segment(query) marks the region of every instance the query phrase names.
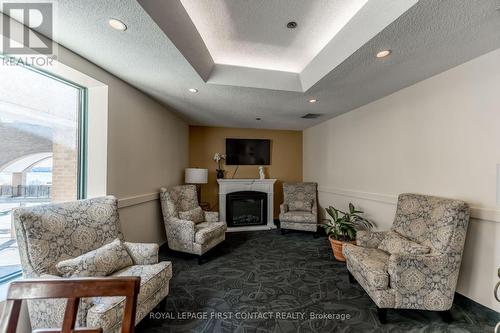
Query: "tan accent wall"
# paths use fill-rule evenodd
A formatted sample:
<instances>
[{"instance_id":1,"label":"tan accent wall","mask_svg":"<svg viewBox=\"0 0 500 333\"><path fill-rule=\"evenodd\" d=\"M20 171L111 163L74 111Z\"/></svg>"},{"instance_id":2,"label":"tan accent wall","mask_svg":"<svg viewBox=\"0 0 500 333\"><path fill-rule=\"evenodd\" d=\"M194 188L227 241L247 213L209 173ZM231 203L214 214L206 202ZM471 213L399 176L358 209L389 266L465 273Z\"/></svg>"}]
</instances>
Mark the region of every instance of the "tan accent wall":
<instances>
[{"instance_id":1,"label":"tan accent wall","mask_svg":"<svg viewBox=\"0 0 500 333\"><path fill-rule=\"evenodd\" d=\"M302 181L302 131L248 129L214 127L190 126L189 133L189 167L209 168L209 183L202 186L202 201L209 202L213 210L218 210L218 185L216 181L216 164L213 160L213 155L217 152L225 154L225 138L257 139L271 139L271 165L266 166L266 178L274 178L278 180L275 185L274 214L276 219L279 214L279 204L283 201L282 183L288 181ZM259 178L258 166L240 166L234 176L237 167L223 165L226 172L226 178L247 178Z\"/></svg>"}]
</instances>

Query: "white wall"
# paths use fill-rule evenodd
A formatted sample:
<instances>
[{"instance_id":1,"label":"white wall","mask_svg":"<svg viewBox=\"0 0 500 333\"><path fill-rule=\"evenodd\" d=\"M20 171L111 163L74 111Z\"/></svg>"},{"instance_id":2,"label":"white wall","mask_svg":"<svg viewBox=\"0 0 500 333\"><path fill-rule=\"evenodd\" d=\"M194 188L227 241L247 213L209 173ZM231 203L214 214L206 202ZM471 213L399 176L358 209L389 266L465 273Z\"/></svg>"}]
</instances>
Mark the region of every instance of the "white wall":
<instances>
[{"instance_id":1,"label":"white wall","mask_svg":"<svg viewBox=\"0 0 500 333\"><path fill-rule=\"evenodd\" d=\"M496 165L500 163L500 53L499 49L374 102L317 125L304 131L304 181L318 181L320 190L319 199L322 206L331 205L345 206L350 201L360 206L378 223L379 229L389 229L394 217L396 198L399 193L412 192L436 195L466 200L473 207L464 256L457 292L500 312L500 304L493 299L493 288L498 279L497 270L500 265L500 208L497 204Z\"/></svg>"}]
</instances>

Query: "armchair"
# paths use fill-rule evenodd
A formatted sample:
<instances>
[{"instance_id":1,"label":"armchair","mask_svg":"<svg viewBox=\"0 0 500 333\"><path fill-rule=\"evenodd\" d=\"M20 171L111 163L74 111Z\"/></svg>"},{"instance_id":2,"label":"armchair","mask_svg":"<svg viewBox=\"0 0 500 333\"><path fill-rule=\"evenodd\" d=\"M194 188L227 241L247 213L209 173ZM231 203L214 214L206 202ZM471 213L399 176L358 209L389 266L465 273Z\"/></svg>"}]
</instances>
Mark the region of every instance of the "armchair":
<instances>
[{"instance_id":1,"label":"armchair","mask_svg":"<svg viewBox=\"0 0 500 333\"><path fill-rule=\"evenodd\" d=\"M123 241L123 236L121 232L116 198L110 196L106 197L71 202L16 209L13 214L14 223L24 278L63 279L56 266L61 261L73 258L97 249L118 239ZM137 276L141 278L135 318L137 324L141 320L161 301L166 297L169 291L169 281L172 276L171 262L158 262L158 244L124 243L124 246L131 258L132 265L121 269L109 276L118 277ZM125 300L121 298L87 298L81 300L76 325L82 327L102 327L104 333L118 331L121 325ZM28 310L33 329L52 327L60 327L64 316L66 299L50 299L47 300L28 301ZM114 258L96 256L94 260L106 263Z\"/></svg>"},{"instance_id":2,"label":"armchair","mask_svg":"<svg viewBox=\"0 0 500 333\"><path fill-rule=\"evenodd\" d=\"M280 213L279 217L282 234L284 234L285 229L289 229L306 231L317 232L318 222L317 191L317 183L283 183L284 201L280 206Z\"/></svg>"},{"instance_id":3,"label":"armchair","mask_svg":"<svg viewBox=\"0 0 500 333\"><path fill-rule=\"evenodd\" d=\"M461 201L415 194L401 194L398 199L395 221L390 231L380 232L358 231L357 245L345 244L343 250L351 282L355 279L362 286L378 307L380 322L385 322L386 308L415 309L437 311L445 311L444 315L449 318L447 310L451 308L457 283L469 217L469 206Z\"/></svg>"},{"instance_id":4,"label":"armchair","mask_svg":"<svg viewBox=\"0 0 500 333\"><path fill-rule=\"evenodd\" d=\"M194 221L181 218L187 212L201 210L198 203L195 185L185 185L181 186L176 186L169 189L162 188L160 195L162 210L169 249L199 255L198 262L201 263L203 254L220 243L225 240L225 234L227 227L225 222L219 222L219 217L218 212L209 212L203 211L201 216L198 221Z\"/></svg>"}]
</instances>

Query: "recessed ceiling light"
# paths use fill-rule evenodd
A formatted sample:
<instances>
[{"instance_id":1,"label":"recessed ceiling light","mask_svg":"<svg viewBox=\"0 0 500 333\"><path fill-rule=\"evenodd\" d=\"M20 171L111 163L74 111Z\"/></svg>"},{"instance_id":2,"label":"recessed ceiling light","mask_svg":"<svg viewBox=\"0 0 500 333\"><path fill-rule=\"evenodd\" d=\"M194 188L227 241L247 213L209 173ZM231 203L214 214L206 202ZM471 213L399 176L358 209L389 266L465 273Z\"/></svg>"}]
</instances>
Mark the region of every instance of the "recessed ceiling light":
<instances>
[{"instance_id":1,"label":"recessed ceiling light","mask_svg":"<svg viewBox=\"0 0 500 333\"><path fill-rule=\"evenodd\" d=\"M378 58L383 58L389 56L392 52L392 51L388 49L389 50L383 50L377 53L376 56Z\"/></svg>"},{"instance_id":2,"label":"recessed ceiling light","mask_svg":"<svg viewBox=\"0 0 500 333\"><path fill-rule=\"evenodd\" d=\"M189 92L194 93L198 93L198 89L194 88L190 88L189 91Z\"/></svg>"},{"instance_id":3,"label":"recessed ceiling light","mask_svg":"<svg viewBox=\"0 0 500 333\"><path fill-rule=\"evenodd\" d=\"M127 30L127 26L121 21L117 19L109 19L108 24L114 29L119 31L123 31Z\"/></svg>"},{"instance_id":4,"label":"recessed ceiling light","mask_svg":"<svg viewBox=\"0 0 500 333\"><path fill-rule=\"evenodd\" d=\"M287 28L291 29L295 29L297 26L298 25L297 22L293 21L287 23Z\"/></svg>"},{"instance_id":5,"label":"recessed ceiling light","mask_svg":"<svg viewBox=\"0 0 500 333\"><path fill-rule=\"evenodd\" d=\"M317 101L317 99L312 98L314 99L309 99L309 103L316 103Z\"/></svg>"}]
</instances>

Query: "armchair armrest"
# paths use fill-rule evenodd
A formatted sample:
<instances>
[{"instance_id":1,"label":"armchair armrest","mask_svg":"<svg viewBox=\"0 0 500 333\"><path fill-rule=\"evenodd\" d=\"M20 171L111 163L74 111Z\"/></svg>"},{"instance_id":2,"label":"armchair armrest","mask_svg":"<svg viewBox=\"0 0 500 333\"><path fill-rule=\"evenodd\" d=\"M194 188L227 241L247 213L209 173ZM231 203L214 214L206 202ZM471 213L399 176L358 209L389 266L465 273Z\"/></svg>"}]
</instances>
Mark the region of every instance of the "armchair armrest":
<instances>
[{"instance_id":1,"label":"armchair armrest","mask_svg":"<svg viewBox=\"0 0 500 333\"><path fill-rule=\"evenodd\" d=\"M208 211L204 211L204 218L206 222L218 222L219 220L219 214L218 212Z\"/></svg>"},{"instance_id":2,"label":"armchair armrest","mask_svg":"<svg viewBox=\"0 0 500 333\"><path fill-rule=\"evenodd\" d=\"M284 213L288 212L288 205L285 203L284 203L280 205L280 214L286 214Z\"/></svg>"},{"instance_id":3,"label":"armchair armrest","mask_svg":"<svg viewBox=\"0 0 500 333\"><path fill-rule=\"evenodd\" d=\"M139 243L123 242L126 248L133 260L134 264L139 265L147 265L154 264L158 263L159 259L158 257L159 245L155 243Z\"/></svg>"},{"instance_id":4,"label":"armchair armrest","mask_svg":"<svg viewBox=\"0 0 500 333\"><path fill-rule=\"evenodd\" d=\"M389 231L372 231L358 230L356 236L356 245L363 247L370 248L377 248L382 241L386 236L388 232Z\"/></svg>"},{"instance_id":5,"label":"armchair armrest","mask_svg":"<svg viewBox=\"0 0 500 333\"><path fill-rule=\"evenodd\" d=\"M390 256L388 264L388 272L390 276L390 286L397 291L396 296L396 307L408 307L416 302L421 302L426 310L439 311L449 310L451 308L458 278L461 259L461 255L457 253L445 253L443 254L427 254L423 255L409 254L394 254Z\"/></svg>"},{"instance_id":6,"label":"armchair armrest","mask_svg":"<svg viewBox=\"0 0 500 333\"><path fill-rule=\"evenodd\" d=\"M175 235L175 239L181 242L188 243L193 243L195 238L195 224L193 221L178 219L180 218L170 218L166 226L171 232L166 234L171 236L171 237ZM170 238L169 241L170 243Z\"/></svg>"}]
</instances>

